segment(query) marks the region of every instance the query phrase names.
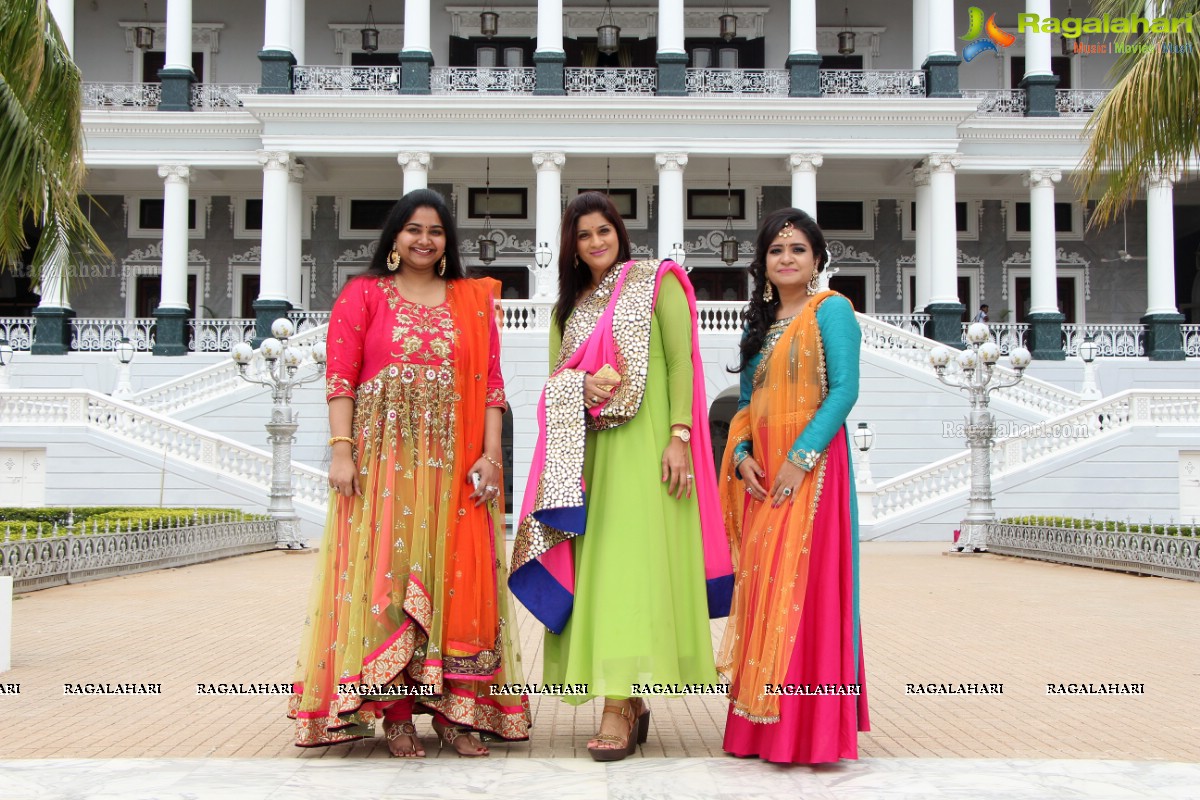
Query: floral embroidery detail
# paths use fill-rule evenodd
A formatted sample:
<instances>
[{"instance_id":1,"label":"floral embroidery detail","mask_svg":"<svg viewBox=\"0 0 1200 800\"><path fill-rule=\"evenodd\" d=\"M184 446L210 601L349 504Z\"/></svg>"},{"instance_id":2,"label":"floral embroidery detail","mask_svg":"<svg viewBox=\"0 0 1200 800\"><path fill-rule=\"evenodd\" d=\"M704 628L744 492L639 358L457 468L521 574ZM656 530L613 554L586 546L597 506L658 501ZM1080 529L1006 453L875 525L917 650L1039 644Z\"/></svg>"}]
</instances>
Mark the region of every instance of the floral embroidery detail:
<instances>
[{"instance_id":1,"label":"floral embroidery detail","mask_svg":"<svg viewBox=\"0 0 1200 800\"><path fill-rule=\"evenodd\" d=\"M806 471L813 471L822 453L814 450L793 450L788 453L787 460L794 465Z\"/></svg>"},{"instance_id":2,"label":"floral embroidery detail","mask_svg":"<svg viewBox=\"0 0 1200 800\"><path fill-rule=\"evenodd\" d=\"M343 396L353 398L357 397L355 391L350 381L339 375L333 374L327 376L326 389L326 395L327 399Z\"/></svg>"},{"instance_id":3,"label":"floral embroidery detail","mask_svg":"<svg viewBox=\"0 0 1200 800\"><path fill-rule=\"evenodd\" d=\"M486 407L499 407L503 408L507 406L507 401L505 392L503 388L493 388L488 390L485 401Z\"/></svg>"}]
</instances>

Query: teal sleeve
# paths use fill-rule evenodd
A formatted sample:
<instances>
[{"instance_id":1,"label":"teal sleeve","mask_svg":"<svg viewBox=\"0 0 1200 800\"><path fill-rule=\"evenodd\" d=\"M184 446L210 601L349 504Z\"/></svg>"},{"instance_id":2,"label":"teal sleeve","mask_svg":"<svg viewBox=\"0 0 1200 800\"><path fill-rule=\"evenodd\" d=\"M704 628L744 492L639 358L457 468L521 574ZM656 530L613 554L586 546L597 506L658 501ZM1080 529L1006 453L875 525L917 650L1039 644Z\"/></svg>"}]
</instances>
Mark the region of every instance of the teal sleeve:
<instances>
[{"instance_id":1,"label":"teal sleeve","mask_svg":"<svg viewBox=\"0 0 1200 800\"><path fill-rule=\"evenodd\" d=\"M693 379L692 344L692 325L691 314L686 295L675 274L667 274L662 278L654 311L654 318L660 334L666 362L668 391L670 403L670 424L692 427Z\"/></svg>"},{"instance_id":2,"label":"teal sleeve","mask_svg":"<svg viewBox=\"0 0 1200 800\"><path fill-rule=\"evenodd\" d=\"M739 412L749 404L753 389L753 378L757 362L760 356L755 356L740 373L739 382L739 391L738 408ZM735 448L735 464L739 464L744 459L752 454L752 441L747 440L738 444ZM743 331L743 340L746 336L746 331Z\"/></svg>"},{"instance_id":3,"label":"teal sleeve","mask_svg":"<svg viewBox=\"0 0 1200 800\"><path fill-rule=\"evenodd\" d=\"M817 455L827 448L834 435L844 424L858 397L859 387L859 363L861 340L861 332L850 302L841 296L833 296L822 303L817 312L817 320L824 349L828 386L828 393L813 418L792 446L787 458L794 463L814 463Z\"/></svg>"}]
</instances>

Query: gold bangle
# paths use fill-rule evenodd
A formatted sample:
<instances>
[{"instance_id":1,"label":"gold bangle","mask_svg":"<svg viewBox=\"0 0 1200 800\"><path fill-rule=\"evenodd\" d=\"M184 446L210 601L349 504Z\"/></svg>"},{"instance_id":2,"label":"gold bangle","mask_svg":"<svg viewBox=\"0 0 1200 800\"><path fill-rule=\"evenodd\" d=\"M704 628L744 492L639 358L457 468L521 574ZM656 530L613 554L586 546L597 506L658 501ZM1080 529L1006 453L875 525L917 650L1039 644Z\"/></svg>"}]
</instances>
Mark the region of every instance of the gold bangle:
<instances>
[{"instance_id":1,"label":"gold bangle","mask_svg":"<svg viewBox=\"0 0 1200 800\"><path fill-rule=\"evenodd\" d=\"M345 436L332 436L328 441L328 446L332 447L335 444L339 442L345 442L351 444L352 446L356 443L354 441L351 437Z\"/></svg>"},{"instance_id":2,"label":"gold bangle","mask_svg":"<svg viewBox=\"0 0 1200 800\"><path fill-rule=\"evenodd\" d=\"M503 470L503 465L490 457L486 454L483 454L483 458L498 469Z\"/></svg>"}]
</instances>

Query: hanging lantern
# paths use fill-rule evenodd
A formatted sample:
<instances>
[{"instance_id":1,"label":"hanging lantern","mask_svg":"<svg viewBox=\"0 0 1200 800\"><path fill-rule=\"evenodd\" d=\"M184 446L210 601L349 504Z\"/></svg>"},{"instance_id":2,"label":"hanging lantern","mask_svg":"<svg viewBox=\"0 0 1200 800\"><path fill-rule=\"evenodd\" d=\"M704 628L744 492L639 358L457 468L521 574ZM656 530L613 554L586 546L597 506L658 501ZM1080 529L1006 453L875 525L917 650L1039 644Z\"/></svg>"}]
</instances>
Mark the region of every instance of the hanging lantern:
<instances>
[{"instance_id":1,"label":"hanging lantern","mask_svg":"<svg viewBox=\"0 0 1200 800\"><path fill-rule=\"evenodd\" d=\"M376 52L379 48L379 31L375 24L373 13L373 5L369 4L367 19L364 28L361 29L361 49L365 52Z\"/></svg>"},{"instance_id":2,"label":"hanging lantern","mask_svg":"<svg viewBox=\"0 0 1200 800\"><path fill-rule=\"evenodd\" d=\"M493 9L489 0L488 4L484 8L480 15L480 34L486 38L490 39L496 36L498 32L499 15Z\"/></svg>"},{"instance_id":3,"label":"hanging lantern","mask_svg":"<svg viewBox=\"0 0 1200 800\"><path fill-rule=\"evenodd\" d=\"M737 36L737 17L730 9L728 0L726 0L725 6L722 13L719 17L719 29L721 38L727 43Z\"/></svg>"},{"instance_id":4,"label":"hanging lantern","mask_svg":"<svg viewBox=\"0 0 1200 800\"><path fill-rule=\"evenodd\" d=\"M135 46L139 49L144 51L152 49L154 45L154 29L149 26L148 11L148 3L144 3L144 15L143 24L138 26L134 29L135 37Z\"/></svg>"},{"instance_id":5,"label":"hanging lantern","mask_svg":"<svg viewBox=\"0 0 1200 800\"><path fill-rule=\"evenodd\" d=\"M727 160L727 215L724 235L720 247L721 259L726 265L731 266L738 261L739 242L734 235L732 213L731 168L731 160Z\"/></svg>"},{"instance_id":6,"label":"hanging lantern","mask_svg":"<svg viewBox=\"0 0 1200 800\"><path fill-rule=\"evenodd\" d=\"M605 10L602 15L601 22L597 29L597 48L600 53L611 56L619 50L620 42L620 27L615 22L610 2L606 2Z\"/></svg>"},{"instance_id":7,"label":"hanging lantern","mask_svg":"<svg viewBox=\"0 0 1200 800\"><path fill-rule=\"evenodd\" d=\"M856 35L854 31L850 29L848 18L848 7L846 7L844 14L843 30L837 34L838 44L838 53L842 55L849 55L855 53L855 45Z\"/></svg>"},{"instance_id":8,"label":"hanging lantern","mask_svg":"<svg viewBox=\"0 0 1200 800\"><path fill-rule=\"evenodd\" d=\"M1061 54L1068 57L1075 55L1076 42L1081 46L1086 44L1087 38L1086 34L1079 33L1078 37L1072 39L1063 34L1060 38ZM1067 18L1073 17L1070 4L1069 3L1067 13ZM1081 55L1083 51L1081 48Z\"/></svg>"},{"instance_id":9,"label":"hanging lantern","mask_svg":"<svg viewBox=\"0 0 1200 800\"><path fill-rule=\"evenodd\" d=\"M490 157L486 163L485 194L485 211L484 230L478 241L479 259L483 264L488 265L495 261L497 257L497 245L491 235L490 212Z\"/></svg>"}]
</instances>

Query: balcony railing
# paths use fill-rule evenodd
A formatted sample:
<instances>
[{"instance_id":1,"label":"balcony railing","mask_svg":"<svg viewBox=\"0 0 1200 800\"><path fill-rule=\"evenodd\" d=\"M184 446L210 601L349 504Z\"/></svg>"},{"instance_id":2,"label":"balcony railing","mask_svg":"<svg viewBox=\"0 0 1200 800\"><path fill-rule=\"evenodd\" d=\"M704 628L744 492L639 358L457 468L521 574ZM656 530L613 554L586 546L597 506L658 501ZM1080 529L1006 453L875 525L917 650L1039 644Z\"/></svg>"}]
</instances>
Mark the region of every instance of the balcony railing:
<instances>
[{"instance_id":1,"label":"balcony railing","mask_svg":"<svg viewBox=\"0 0 1200 800\"><path fill-rule=\"evenodd\" d=\"M924 71L918 70L820 70L820 91L822 96L868 96L924 97L926 93Z\"/></svg>"},{"instance_id":2,"label":"balcony railing","mask_svg":"<svg viewBox=\"0 0 1200 800\"><path fill-rule=\"evenodd\" d=\"M1079 324L1069 323L1063 325L1064 350L1068 356L1077 356L1079 343L1090 336L1098 347L1097 357L1139 357L1145 355L1145 341L1146 327L1141 324Z\"/></svg>"},{"instance_id":3,"label":"balcony railing","mask_svg":"<svg viewBox=\"0 0 1200 800\"><path fill-rule=\"evenodd\" d=\"M254 336L256 324L255 319L230 319L211 318L207 319L193 319L188 321L191 332L188 343L188 350L194 352L229 352L236 343L250 340Z\"/></svg>"},{"instance_id":4,"label":"balcony railing","mask_svg":"<svg viewBox=\"0 0 1200 800\"><path fill-rule=\"evenodd\" d=\"M244 94L253 94L257 92L260 84L224 84L198 83L191 86L191 103L194 110L217 110L242 108L242 104L237 95Z\"/></svg>"},{"instance_id":5,"label":"balcony railing","mask_svg":"<svg viewBox=\"0 0 1200 800\"><path fill-rule=\"evenodd\" d=\"M979 99L978 114L1024 116L1026 109L1026 92L1022 89L1003 89L1001 90L964 90L960 93L966 98L975 98Z\"/></svg>"},{"instance_id":6,"label":"balcony railing","mask_svg":"<svg viewBox=\"0 0 1200 800\"><path fill-rule=\"evenodd\" d=\"M600 68L564 68L564 81L566 94L586 96L617 95L654 95L657 90L657 68L617 68L604 67Z\"/></svg>"},{"instance_id":7,"label":"balcony railing","mask_svg":"<svg viewBox=\"0 0 1200 800\"><path fill-rule=\"evenodd\" d=\"M5 339L15 351L29 351L32 345L34 321L34 317L0 317L0 339Z\"/></svg>"},{"instance_id":8,"label":"balcony railing","mask_svg":"<svg viewBox=\"0 0 1200 800\"><path fill-rule=\"evenodd\" d=\"M749 95L758 96L777 96L786 97L789 93L789 71L780 69L703 69L695 68L687 70L686 85L688 95L698 97L720 97Z\"/></svg>"},{"instance_id":9,"label":"balcony railing","mask_svg":"<svg viewBox=\"0 0 1200 800\"><path fill-rule=\"evenodd\" d=\"M78 317L70 319L71 335L70 350L88 352L113 352L122 339L128 338L138 351L143 352L151 351L155 343L155 330L156 318L93 318Z\"/></svg>"},{"instance_id":10,"label":"balcony railing","mask_svg":"<svg viewBox=\"0 0 1200 800\"><path fill-rule=\"evenodd\" d=\"M436 67L431 70L431 94L440 95L463 93L489 93L531 95L536 87L536 72L535 68L481 67Z\"/></svg>"},{"instance_id":11,"label":"balcony railing","mask_svg":"<svg viewBox=\"0 0 1200 800\"><path fill-rule=\"evenodd\" d=\"M1181 326L1184 342L1183 346L1186 357L1200 357L1200 324L1186 324Z\"/></svg>"},{"instance_id":12,"label":"balcony railing","mask_svg":"<svg viewBox=\"0 0 1200 800\"><path fill-rule=\"evenodd\" d=\"M302 95L315 94L338 95L367 94L395 94L400 86L401 66L316 66L309 65L293 67L293 93Z\"/></svg>"},{"instance_id":13,"label":"balcony railing","mask_svg":"<svg viewBox=\"0 0 1200 800\"><path fill-rule=\"evenodd\" d=\"M1001 355L1008 356L1013 348L1026 346L1026 337L1030 327L1029 323L998 323L988 322L988 327L992 338L999 347ZM965 321L962 325L962 336L961 340L965 345L967 341L966 334L971 323Z\"/></svg>"},{"instance_id":14,"label":"balcony railing","mask_svg":"<svg viewBox=\"0 0 1200 800\"><path fill-rule=\"evenodd\" d=\"M924 336L926 326L930 318L930 314L920 313L913 314L872 314L874 318L884 323L892 325L914 334Z\"/></svg>"},{"instance_id":15,"label":"balcony railing","mask_svg":"<svg viewBox=\"0 0 1200 800\"><path fill-rule=\"evenodd\" d=\"M1087 115L1092 113L1108 93L1106 89L1098 90L1056 90L1056 107L1060 115Z\"/></svg>"},{"instance_id":16,"label":"balcony railing","mask_svg":"<svg viewBox=\"0 0 1200 800\"><path fill-rule=\"evenodd\" d=\"M82 84L83 104L84 109L128 109L135 110L156 109L162 99L162 88L160 83L104 83L86 82Z\"/></svg>"}]
</instances>

